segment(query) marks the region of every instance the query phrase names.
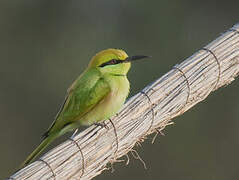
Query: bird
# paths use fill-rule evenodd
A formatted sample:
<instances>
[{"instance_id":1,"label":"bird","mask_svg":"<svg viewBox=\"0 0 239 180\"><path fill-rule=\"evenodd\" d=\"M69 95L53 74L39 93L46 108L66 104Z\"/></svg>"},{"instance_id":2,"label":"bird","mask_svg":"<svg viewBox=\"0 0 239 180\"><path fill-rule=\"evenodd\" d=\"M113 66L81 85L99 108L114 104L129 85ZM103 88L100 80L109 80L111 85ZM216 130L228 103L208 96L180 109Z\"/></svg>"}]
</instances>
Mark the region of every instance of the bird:
<instances>
[{"instance_id":1,"label":"bird","mask_svg":"<svg viewBox=\"0 0 239 180\"><path fill-rule=\"evenodd\" d=\"M68 132L77 130L80 126L88 126L102 122L108 119L117 113L125 102L130 90L130 83L127 78L127 74L131 66L132 61L148 58L149 56L140 55L132 56L128 56L124 50L118 49L107 49L99 52L94 56L93 56L84 72L74 81L67 91L65 99L53 122L45 133L43 134L42 141L38 147L31 153L21 165L20 169L33 162L36 157L51 143L57 138Z\"/></svg>"}]
</instances>

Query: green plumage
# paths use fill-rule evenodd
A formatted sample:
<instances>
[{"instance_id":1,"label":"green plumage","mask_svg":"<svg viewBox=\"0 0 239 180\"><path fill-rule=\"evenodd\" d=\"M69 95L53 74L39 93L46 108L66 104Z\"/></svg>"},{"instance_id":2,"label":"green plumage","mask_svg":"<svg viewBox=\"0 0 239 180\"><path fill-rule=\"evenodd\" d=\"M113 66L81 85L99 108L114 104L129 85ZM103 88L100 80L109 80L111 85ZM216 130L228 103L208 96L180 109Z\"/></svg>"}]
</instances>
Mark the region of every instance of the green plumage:
<instances>
[{"instance_id":1,"label":"green plumage","mask_svg":"<svg viewBox=\"0 0 239 180\"><path fill-rule=\"evenodd\" d=\"M72 131L83 125L88 125L105 120L115 114L121 107L125 101L128 95L130 86L126 76L131 64L128 59L125 63L123 61L130 57L123 51L116 49L108 49L103 51L102 51L95 55L90 62L87 68L73 83L68 90L65 100L56 117L55 120L43 136L43 141L28 157L21 166L22 167L32 162L35 158L38 155L54 140L67 132ZM133 60L136 58L145 58L141 57L134 56Z\"/></svg>"}]
</instances>

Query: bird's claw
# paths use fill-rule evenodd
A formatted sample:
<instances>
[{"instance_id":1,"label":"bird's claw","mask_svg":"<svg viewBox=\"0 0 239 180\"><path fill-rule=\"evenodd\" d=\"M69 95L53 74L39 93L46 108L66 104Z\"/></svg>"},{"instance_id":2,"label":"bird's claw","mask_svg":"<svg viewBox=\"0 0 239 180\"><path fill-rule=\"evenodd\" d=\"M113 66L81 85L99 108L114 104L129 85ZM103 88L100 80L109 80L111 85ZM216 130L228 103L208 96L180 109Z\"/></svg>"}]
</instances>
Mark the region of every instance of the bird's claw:
<instances>
[{"instance_id":1,"label":"bird's claw","mask_svg":"<svg viewBox=\"0 0 239 180\"><path fill-rule=\"evenodd\" d=\"M105 129L109 130L109 128L105 122L102 122L98 123L94 123L94 125L99 126L102 128L107 128Z\"/></svg>"},{"instance_id":2,"label":"bird's claw","mask_svg":"<svg viewBox=\"0 0 239 180\"><path fill-rule=\"evenodd\" d=\"M73 139L77 133L78 131L78 129L76 129L70 138Z\"/></svg>"}]
</instances>

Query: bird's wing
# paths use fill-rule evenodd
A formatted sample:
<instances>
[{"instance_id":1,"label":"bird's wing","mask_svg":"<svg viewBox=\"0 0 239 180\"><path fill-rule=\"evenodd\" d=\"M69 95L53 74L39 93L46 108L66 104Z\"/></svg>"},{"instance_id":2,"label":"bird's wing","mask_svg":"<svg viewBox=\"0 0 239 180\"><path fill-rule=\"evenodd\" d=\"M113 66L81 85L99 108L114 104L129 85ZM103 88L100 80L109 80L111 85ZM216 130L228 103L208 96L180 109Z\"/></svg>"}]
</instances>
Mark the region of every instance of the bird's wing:
<instances>
[{"instance_id":1,"label":"bird's wing","mask_svg":"<svg viewBox=\"0 0 239 180\"><path fill-rule=\"evenodd\" d=\"M68 90L67 92L68 92L64 102L60 109L60 110L57 115L55 120L48 130L43 136L46 137L52 132L60 129L66 125L67 125L76 121L82 116L88 112L92 109L110 93L110 87L108 83L106 82L104 78L102 78L100 73L95 70L91 70L86 72L76 80Z\"/></svg>"}]
</instances>

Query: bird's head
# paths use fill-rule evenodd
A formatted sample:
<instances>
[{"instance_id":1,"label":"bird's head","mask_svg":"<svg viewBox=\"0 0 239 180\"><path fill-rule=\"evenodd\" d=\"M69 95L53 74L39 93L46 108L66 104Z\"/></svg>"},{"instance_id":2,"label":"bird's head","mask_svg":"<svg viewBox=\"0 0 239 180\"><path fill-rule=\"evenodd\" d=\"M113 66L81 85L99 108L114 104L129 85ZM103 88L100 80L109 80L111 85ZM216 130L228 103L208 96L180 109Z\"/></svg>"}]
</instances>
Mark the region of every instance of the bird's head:
<instances>
[{"instance_id":1,"label":"bird's head","mask_svg":"<svg viewBox=\"0 0 239 180\"><path fill-rule=\"evenodd\" d=\"M103 73L117 74L122 75L126 75L129 70L131 66L131 62L135 60L144 59L142 58L146 58L149 56L128 56L125 51L118 49L107 49L102 51L101 51L94 56L91 60L88 66L88 68L99 68L99 70Z\"/></svg>"}]
</instances>

